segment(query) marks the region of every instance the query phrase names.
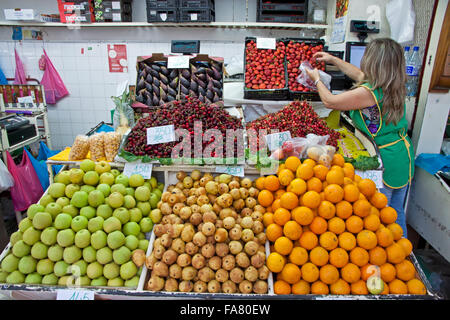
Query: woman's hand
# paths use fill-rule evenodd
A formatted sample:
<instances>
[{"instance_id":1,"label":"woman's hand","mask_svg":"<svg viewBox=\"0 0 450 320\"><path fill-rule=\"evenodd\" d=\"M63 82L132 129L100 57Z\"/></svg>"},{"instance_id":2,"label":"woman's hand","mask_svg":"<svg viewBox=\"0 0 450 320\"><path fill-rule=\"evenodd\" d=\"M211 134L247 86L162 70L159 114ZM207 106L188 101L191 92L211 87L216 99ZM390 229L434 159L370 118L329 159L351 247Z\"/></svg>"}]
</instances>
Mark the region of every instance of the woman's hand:
<instances>
[{"instance_id":1,"label":"woman's hand","mask_svg":"<svg viewBox=\"0 0 450 320\"><path fill-rule=\"evenodd\" d=\"M314 82L320 79L320 75L318 69L313 69L305 68L305 70L306 72L313 82Z\"/></svg>"},{"instance_id":2,"label":"woman's hand","mask_svg":"<svg viewBox=\"0 0 450 320\"><path fill-rule=\"evenodd\" d=\"M326 52L316 52L313 56L313 58L315 58L320 62L324 62L330 64L334 64L335 60L335 57L332 55Z\"/></svg>"}]
</instances>

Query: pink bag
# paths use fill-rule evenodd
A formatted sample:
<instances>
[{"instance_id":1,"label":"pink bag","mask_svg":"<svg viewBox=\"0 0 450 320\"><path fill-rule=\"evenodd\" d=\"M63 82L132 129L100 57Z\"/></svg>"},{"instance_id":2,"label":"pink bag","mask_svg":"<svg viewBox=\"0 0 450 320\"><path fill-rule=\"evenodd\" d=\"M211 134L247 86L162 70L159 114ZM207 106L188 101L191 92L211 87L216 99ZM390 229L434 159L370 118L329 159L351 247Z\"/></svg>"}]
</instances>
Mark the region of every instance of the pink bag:
<instances>
[{"instance_id":1,"label":"pink bag","mask_svg":"<svg viewBox=\"0 0 450 320\"><path fill-rule=\"evenodd\" d=\"M44 49L45 63L45 69L43 77L41 83L44 87L45 95L47 104L55 104L60 99L69 94L69 93L59 74L46 53Z\"/></svg>"},{"instance_id":2,"label":"pink bag","mask_svg":"<svg viewBox=\"0 0 450 320\"><path fill-rule=\"evenodd\" d=\"M30 205L38 202L44 192L34 168L26 152L23 152L22 162L18 165L15 164L9 152L6 150L7 158L7 163L8 169L14 180L14 186L10 189L12 201L13 201L15 211L22 211L27 210Z\"/></svg>"},{"instance_id":3,"label":"pink bag","mask_svg":"<svg viewBox=\"0 0 450 320\"><path fill-rule=\"evenodd\" d=\"M26 84L27 82L25 73L24 69L23 64L15 48L15 58L16 66L15 75L15 79L13 84Z\"/></svg>"}]
</instances>

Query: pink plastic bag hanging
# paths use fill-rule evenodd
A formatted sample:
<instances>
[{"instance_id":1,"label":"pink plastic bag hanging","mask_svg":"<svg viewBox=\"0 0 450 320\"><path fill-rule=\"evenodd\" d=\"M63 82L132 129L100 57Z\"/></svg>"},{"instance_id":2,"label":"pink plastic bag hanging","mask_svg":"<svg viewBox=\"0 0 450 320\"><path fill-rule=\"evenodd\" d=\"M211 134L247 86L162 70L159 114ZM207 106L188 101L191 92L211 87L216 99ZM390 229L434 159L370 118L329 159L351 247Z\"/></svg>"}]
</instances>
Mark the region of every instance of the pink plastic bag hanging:
<instances>
[{"instance_id":1,"label":"pink plastic bag hanging","mask_svg":"<svg viewBox=\"0 0 450 320\"><path fill-rule=\"evenodd\" d=\"M18 54L16 48L15 51L15 61L16 65L15 76L14 84L26 84L26 77L24 69L23 64Z\"/></svg>"},{"instance_id":2,"label":"pink plastic bag hanging","mask_svg":"<svg viewBox=\"0 0 450 320\"><path fill-rule=\"evenodd\" d=\"M14 186L10 190L11 196L15 211L22 211L27 210L30 205L38 202L44 191L40 183L39 179L31 162L26 152L23 152L23 157L20 164L16 165L9 152L6 150L7 158L7 163L8 169L14 180Z\"/></svg>"},{"instance_id":3,"label":"pink plastic bag hanging","mask_svg":"<svg viewBox=\"0 0 450 320\"><path fill-rule=\"evenodd\" d=\"M60 99L69 94L69 93L59 74L46 53L44 49L45 63L45 69L43 77L41 83L44 87L45 95L47 104L55 104Z\"/></svg>"}]
</instances>

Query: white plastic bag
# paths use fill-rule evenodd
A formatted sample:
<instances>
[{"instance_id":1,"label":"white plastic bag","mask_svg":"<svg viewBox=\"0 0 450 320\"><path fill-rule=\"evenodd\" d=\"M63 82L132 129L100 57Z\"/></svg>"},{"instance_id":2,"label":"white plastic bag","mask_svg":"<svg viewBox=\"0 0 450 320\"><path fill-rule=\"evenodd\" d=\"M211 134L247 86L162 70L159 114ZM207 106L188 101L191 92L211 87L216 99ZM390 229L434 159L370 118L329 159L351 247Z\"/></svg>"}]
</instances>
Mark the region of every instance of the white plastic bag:
<instances>
[{"instance_id":1,"label":"white plastic bag","mask_svg":"<svg viewBox=\"0 0 450 320\"><path fill-rule=\"evenodd\" d=\"M304 87L317 91L317 88L311 78L307 74L305 69L307 68L311 70L313 68L309 62L310 61L303 61L300 66L300 73L296 80L296 81L304 86ZM330 86L332 77L328 74L321 70L319 70L319 72L320 80L324 83L326 87L330 90Z\"/></svg>"},{"instance_id":2,"label":"white plastic bag","mask_svg":"<svg viewBox=\"0 0 450 320\"><path fill-rule=\"evenodd\" d=\"M14 180L12 176L5 165L1 159L0 162L0 192L1 192L5 191L14 186Z\"/></svg>"},{"instance_id":3,"label":"white plastic bag","mask_svg":"<svg viewBox=\"0 0 450 320\"><path fill-rule=\"evenodd\" d=\"M391 34L391 38L401 44L412 43L414 40L415 14L413 5L412 0L390 0L386 5L386 16L390 26Z\"/></svg>"}]
</instances>

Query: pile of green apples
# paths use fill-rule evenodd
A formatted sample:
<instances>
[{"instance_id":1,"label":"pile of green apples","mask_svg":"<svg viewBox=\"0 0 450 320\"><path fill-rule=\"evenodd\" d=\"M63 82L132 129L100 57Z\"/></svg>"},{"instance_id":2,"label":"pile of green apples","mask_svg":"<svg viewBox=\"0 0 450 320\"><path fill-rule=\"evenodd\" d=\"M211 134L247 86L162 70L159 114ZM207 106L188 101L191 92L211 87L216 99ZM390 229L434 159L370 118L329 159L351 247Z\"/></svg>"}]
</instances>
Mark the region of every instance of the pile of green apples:
<instances>
[{"instance_id":1,"label":"pile of green apples","mask_svg":"<svg viewBox=\"0 0 450 320\"><path fill-rule=\"evenodd\" d=\"M19 230L11 235L10 243L12 247L10 253L1 261L0 283L21 284L19 283L70 286L86 286L137 287L143 263L134 263L133 253L147 252L149 242L146 238L146 233L150 232L155 224L161 220L161 211L156 208L165 186L153 177L147 180L137 173L128 177L116 169L112 169L107 161L94 162L88 159L81 162L80 167L62 171L56 175L54 181L39 202L30 206L27 211L27 216L19 224Z\"/></svg>"}]
</instances>

